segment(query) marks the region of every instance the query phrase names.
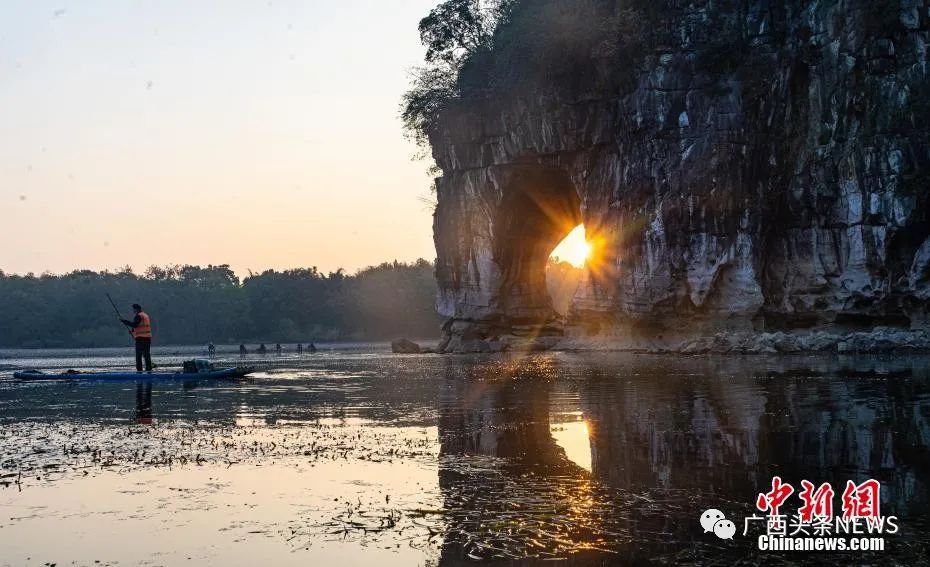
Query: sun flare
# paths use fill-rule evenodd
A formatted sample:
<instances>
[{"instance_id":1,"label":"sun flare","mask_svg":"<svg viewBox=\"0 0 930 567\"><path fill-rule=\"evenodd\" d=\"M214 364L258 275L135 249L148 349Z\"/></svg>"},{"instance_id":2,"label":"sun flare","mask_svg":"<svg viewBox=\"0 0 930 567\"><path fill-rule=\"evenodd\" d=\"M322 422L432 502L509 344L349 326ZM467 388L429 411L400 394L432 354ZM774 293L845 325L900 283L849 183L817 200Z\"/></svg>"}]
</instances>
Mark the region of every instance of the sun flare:
<instances>
[{"instance_id":1,"label":"sun flare","mask_svg":"<svg viewBox=\"0 0 930 567\"><path fill-rule=\"evenodd\" d=\"M567 262L579 268L583 266L586 260L590 257L592 250L591 244L586 239L586 235L584 225L578 225L560 242L549 256L558 260Z\"/></svg>"}]
</instances>

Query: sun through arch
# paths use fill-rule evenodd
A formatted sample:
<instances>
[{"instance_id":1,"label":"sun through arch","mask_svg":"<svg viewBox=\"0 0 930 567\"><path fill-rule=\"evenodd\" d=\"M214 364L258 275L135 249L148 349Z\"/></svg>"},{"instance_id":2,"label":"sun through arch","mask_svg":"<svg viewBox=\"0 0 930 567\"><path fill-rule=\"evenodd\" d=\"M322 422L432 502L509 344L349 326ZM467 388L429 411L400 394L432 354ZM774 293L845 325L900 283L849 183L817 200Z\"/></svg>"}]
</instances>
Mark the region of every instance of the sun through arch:
<instances>
[{"instance_id":1,"label":"sun through arch","mask_svg":"<svg viewBox=\"0 0 930 567\"><path fill-rule=\"evenodd\" d=\"M567 234L552 251L549 257L546 272L546 285L552 308L560 315L564 316L568 314L576 291L582 278L583 273L586 268L585 264L591 260L593 249L592 243L587 240L584 225L578 225Z\"/></svg>"},{"instance_id":2,"label":"sun through arch","mask_svg":"<svg viewBox=\"0 0 930 567\"><path fill-rule=\"evenodd\" d=\"M567 262L578 268L583 267L585 263L591 255L592 249L591 245L587 240L584 225L578 225L557 245L550 255L550 257L557 262Z\"/></svg>"}]
</instances>

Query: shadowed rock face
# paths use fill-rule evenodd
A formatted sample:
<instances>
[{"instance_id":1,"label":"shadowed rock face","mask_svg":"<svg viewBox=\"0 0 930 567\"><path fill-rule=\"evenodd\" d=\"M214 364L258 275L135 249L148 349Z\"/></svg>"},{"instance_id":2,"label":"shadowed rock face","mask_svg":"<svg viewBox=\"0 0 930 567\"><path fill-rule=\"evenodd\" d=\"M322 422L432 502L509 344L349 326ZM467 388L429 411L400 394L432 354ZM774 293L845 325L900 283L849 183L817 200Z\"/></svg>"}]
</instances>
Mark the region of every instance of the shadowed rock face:
<instances>
[{"instance_id":1,"label":"shadowed rock face","mask_svg":"<svg viewBox=\"0 0 930 567\"><path fill-rule=\"evenodd\" d=\"M434 221L440 312L447 317L445 350L468 350L469 341L513 333L538 338L533 346L552 346L544 338L563 334L545 291L544 260L570 228L583 221L596 250L570 311L568 331L571 335L673 340L720 331L824 329L853 330L880 325L924 329L930 326L930 214L928 210L930 91L927 71L928 11L911 0L771 3L757 0L746 2L699 2L655 8L648 25L659 31L649 47L628 55L636 65L624 67L596 50L576 64L583 79L568 85L544 79L450 107L430 141L443 175L437 181L438 205ZM622 3L601 2L606 17L620 12ZM548 2L525 2L524 12Z\"/></svg>"}]
</instances>

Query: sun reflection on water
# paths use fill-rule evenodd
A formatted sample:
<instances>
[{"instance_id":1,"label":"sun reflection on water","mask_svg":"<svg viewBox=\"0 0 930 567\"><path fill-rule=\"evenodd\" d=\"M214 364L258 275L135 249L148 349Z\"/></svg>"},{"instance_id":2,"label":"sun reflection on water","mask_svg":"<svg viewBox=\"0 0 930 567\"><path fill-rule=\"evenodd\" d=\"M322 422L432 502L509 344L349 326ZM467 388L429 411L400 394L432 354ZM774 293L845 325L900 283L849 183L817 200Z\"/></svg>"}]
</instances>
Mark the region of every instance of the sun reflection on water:
<instances>
[{"instance_id":1,"label":"sun reflection on water","mask_svg":"<svg viewBox=\"0 0 930 567\"><path fill-rule=\"evenodd\" d=\"M587 422L582 420L560 423L553 423L549 429L554 440L565 452L567 458L580 467L590 472L592 471L592 459L590 434Z\"/></svg>"}]
</instances>

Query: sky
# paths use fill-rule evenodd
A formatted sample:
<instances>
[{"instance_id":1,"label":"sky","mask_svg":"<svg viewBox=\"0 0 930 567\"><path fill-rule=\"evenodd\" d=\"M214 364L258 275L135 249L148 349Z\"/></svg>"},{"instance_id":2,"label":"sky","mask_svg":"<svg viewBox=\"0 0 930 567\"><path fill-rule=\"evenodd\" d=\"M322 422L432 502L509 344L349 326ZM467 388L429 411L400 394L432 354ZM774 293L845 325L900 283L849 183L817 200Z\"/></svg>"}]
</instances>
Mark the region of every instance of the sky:
<instances>
[{"instance_id":1,"label":"sky","mask_svg":"<svg viewBox=\"0 0 930 567\"><path fill-rule=\"evenodd\" d=\"M404 138L397 110L411 69L423 59L416 26L437 0L222 0L80 1L5 0L0 3L0 235L0 269L7 273L61 273L76 269L116 269L128 265L140 272L152 264L229 264L239 273L316 265L322 270L355 269L384 261L436 257L432 241L429 163L412 159L418 149Z\"/></svg>"}]
</instances>

